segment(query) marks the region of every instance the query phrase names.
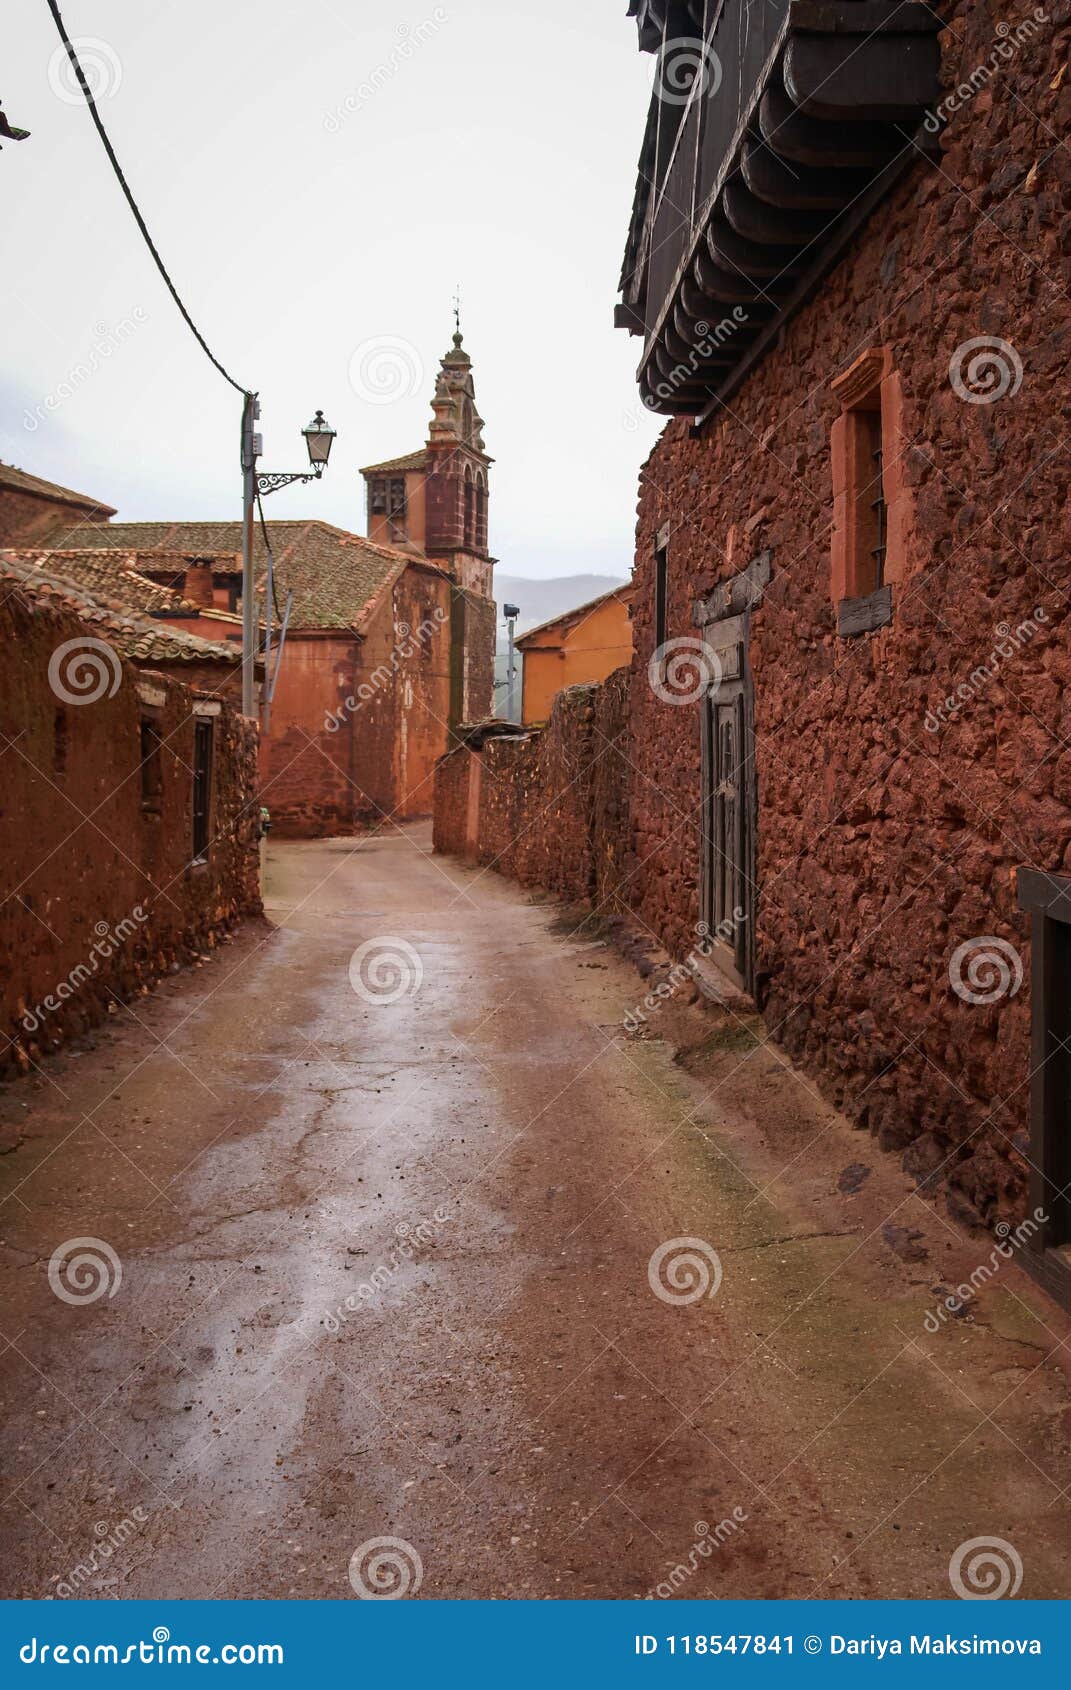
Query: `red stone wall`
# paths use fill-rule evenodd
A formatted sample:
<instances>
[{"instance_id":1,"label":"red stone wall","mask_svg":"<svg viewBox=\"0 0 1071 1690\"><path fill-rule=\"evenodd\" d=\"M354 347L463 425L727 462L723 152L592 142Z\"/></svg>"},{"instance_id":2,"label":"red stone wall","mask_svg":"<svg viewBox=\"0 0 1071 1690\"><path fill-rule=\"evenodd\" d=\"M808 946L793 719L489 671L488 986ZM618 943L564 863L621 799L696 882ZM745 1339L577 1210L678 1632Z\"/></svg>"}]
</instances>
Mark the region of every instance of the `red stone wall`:
<instances>
[{"instance_id":1,"label":"red stone wall","mask_svg":"<svg viewBox=\"0 0 1071 1690\"><path fill-rule=\"evenodd\" d=\"M22 1070L67 1038L82 1032L166 971L210 948L238 919L260 911L255 730L227 703L209 702L215 710L209 848L206 864L192 865L192 775L196 694L164 675L139 671L120 660L67 611L32 604L15 589L0 603L0 851L6 895L0 905L0 949L6 961L0 985L0 1073ZM73 640L100 665L101 696L69 703L50 682L49 667L60 647ZM161 739L158 789L147 805L141 770L140 721L151 707ZM55 667L59 689L68 690L66 665ZM149 708L139 696L138 686L152 695Z\"/></svg>"},{"instance_id":2,"label":"red stone wall","mask_svg":"<svg viewBox=\"0 0 1071 1690\"><path fill-rule=\"evenodd\" d=\"M360 640L349 634L290 633L273 703L270 732L262 748L262 797L271 812L273 829L285 837L315 837L353 832L390 818L400 820L431 814L434 764L446 747L451 708L451 584L440 572L413 566L404 571Z\"/></svg>"},{"instance_id":3,"label":"red stone wall","mask_svg":"<svg viewBox=\"0 0 1071 1690\"><path fill-rule=\"evenodd\" d=\"M1065 257L1071 249L1071 152L1053 141L1071 122L1071 79L1065 77L1071 9L1060 0L1033 38L1001 62L989 87L961 103L944 137L941 169L920 165L876 212L854 246L713 423L694 439L685 423L670 424L641 477L631 713L637 868L630 890L642 917L681 955L689 948L697 915L698 708L660 703L646 681L653 640L653 550L659 526L669 521L669 637L694 637L692 602L768 547L774 575L752 625L758 784L758 963L769 1029L843 1106L918 1173L940 1165L954 1213L989 1223L1022 1204L1029 1063L1029 984L989 1005L965 1003L949 986L956 947L987 934L1009 941L1029 966L1028 928L1014 898L1017 866L1071 871L1071 721L1067 560L1069 551L1067 355L1071 340ZM839 407L830 382L869 347L887 347L902 390L893 624L850 642L837 637L831 591L833 504L830 438ZM997 336L1022 360L1021 385L1006 353L1010 389L992 403L965 402L949 377L969 339ZM996 14L963 8L943 38L946 88L991 58ZM1042 611L1041 631L980 674L1005 635ZM1018 5L1002 17L1012 28L1034 9ZM945 722L931 714L950 696L956 703Z\"/></svg>"},{"instance_id":4,"label":"red stone wall","mask_svg":"<svg viewBox=\"0 0 1071 1690\"><path fill-rule=\"evenodd\" d=\"M436 777L434 849L450 852L571 900L592 902L604 911L619 909L631 858L623 745L628 673L622 669L601 686L577 686L558 693L548 725L525 736L490 739L479 752L461 747L439 761ZM478 787L476 813L469 806L474 782Z\"/></svg>"}]
</instances>

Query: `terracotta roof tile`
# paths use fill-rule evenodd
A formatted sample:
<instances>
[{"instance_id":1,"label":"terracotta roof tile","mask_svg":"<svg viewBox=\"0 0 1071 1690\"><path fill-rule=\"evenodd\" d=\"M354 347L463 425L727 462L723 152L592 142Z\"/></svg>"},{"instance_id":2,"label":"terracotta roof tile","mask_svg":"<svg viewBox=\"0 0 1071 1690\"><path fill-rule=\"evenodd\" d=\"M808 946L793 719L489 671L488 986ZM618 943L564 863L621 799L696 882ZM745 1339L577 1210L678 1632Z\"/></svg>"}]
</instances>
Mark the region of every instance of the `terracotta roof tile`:
<instances>
[{"instance_id":1,"label":"terracotta roof tile","mask_svg":"<svg viewBox=\"0 0 1071 1690\"><path fill-rule=\"evenodd\" d=\"M17 588L35 606L59 605L75 614L87 627L126 657L142 663L224 663L236 669L240 663L240 650L235 644L209 641L163 622L140 617L124 606L19 559L9 551L0 551L0 588Z\"/></svg>"},{"instance_id":2,"label":"terracotta roof tile","mask_svg":"<svg viewBox=\"0 0 1071 1690\"><path fill-rule=\"evenodd\" d=\"M68 504L105 515L115 515L114 509L91 497L42 479L11 465L0 463L0 487Z\"/></svg>"},{"instance_id":3,"label":"terracotta roof tile","mask_svg":"<svg viewBox=\"0 0 1071 1690\"><path fill-rule=\"evenodd\" d=\"M153 582L136 569L137 553L116 548L61 550L37 548L9 548L3 554L10 560L40 571L47 576L59 577L91 592L108 596L129 609L148 615L170 612L191 615L200 614L198 606L182 598L176 590ZM174 566L179 570L184 564L180 557Z\"/></svg>"},{"instance_id":4,"label":"terracotta roof tile","mask_svg":"<svg viewBox=\"0 0 1071 1690\"><path fill-rule=\"evenodd\" d=\"M423 447L415 451L399 457L363 467L359 473L366 476L373 474L422 470L426 467L427 452Z\"/></svg>"},{"instance_id":5,"label":"terracotta roof tile","mask_svg":"<svg viewBox=\"0 0 1071 1690\"><path fill-rule=\"evenodd\" d=\"M383 546L319 520L268 522L268 528L275 559L276 592L281 605L290 589L295 594L290 628L360 628L376 603L413 559L411 552ZM241 551L241 523L233 522L137 522L94 525L82 524L57 540L60 548L121 547L140 554L139 562L142 572L153 566L144 554L151 551L176 552L191 556ZM267 559L258 523L254 539L254 562L260 587L263 582Z\"/></svg>"}]
</instances>

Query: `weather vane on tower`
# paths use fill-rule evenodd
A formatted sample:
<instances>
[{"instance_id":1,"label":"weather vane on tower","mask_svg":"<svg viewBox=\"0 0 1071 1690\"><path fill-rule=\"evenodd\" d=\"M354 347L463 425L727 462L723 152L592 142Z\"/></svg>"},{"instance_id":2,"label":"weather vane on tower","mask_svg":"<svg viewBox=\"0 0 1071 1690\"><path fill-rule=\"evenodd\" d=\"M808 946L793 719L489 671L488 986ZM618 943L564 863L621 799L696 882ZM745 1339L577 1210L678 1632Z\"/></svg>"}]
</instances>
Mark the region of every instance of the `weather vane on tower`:
<instances>
[{"instance_id":1,"label":"weather vane on tower","mask_svg":"<svg viewBox=\"0 0 1071 1690\"><path fill-rule=\"evenodd\" d=\"M455 330L455 338L459 344L461 338L460 319L461 302L460 283L457 283L453 303L454 308Z\"/></svg>"}]
</instances>

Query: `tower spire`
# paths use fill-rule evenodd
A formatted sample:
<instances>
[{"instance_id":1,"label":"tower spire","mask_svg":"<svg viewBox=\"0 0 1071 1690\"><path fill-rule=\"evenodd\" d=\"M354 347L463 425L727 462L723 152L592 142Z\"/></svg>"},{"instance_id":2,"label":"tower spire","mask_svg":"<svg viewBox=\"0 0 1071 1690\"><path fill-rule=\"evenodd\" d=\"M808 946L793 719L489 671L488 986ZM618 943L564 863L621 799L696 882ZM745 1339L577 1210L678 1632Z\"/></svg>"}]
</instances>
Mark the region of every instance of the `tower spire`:
<instances>
[{"instance_id":1,"label":"tower spire","mask_svg":"<svg viewBox=\"0 0 1071 1690\"><path fill-rule=\"evenodd\" d=\"M454 341L455 348L460 348L462 341L460 322L461 304L461 298L460 283L457 282L453 301L455 326Z\"/></svg>"}]
</instances>

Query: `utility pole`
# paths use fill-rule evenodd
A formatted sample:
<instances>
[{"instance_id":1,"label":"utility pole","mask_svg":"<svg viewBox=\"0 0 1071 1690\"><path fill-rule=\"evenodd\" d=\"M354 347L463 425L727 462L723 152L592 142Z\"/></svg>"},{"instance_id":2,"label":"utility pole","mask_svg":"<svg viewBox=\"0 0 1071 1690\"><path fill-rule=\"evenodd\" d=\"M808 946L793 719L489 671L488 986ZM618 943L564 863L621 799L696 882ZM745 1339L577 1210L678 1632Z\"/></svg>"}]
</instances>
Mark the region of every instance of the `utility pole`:
<instances>
[{"instance_id":1,"label":"utility pole","mask_svg":"<svg viewBox=\"0 0 1071 1690\"><path fill-rule=\"evenodd\" d=\"M253 427L261 414L257 394L246 392L244 396L241 437L241 463L243 476L242 563L242 712L248 717L257 717L255 675L259 638L259 622L256 606L253 548L255 506L257 499L292 483L319 479L328 462L336 432L325 422L322 411L317 411L312 421L301 432L306 444L310 466L309 471L257 473L256 463L263 450L262 435ZM289 616L289 600L276 660L277 671ZM274 688L274 674L265 676L267 705ZM271 618L271 579L269 558L269 584L266 611Z\"/></svg>"},{"instance_id":2,"label":"utility pole","mask_svg":"<svg viewBox=\"0 0 1071 1690\"><path fill-rule=\"evenodd\" d=\"M256 715L255 692L255 670L258 638L253 559L254 508L256 492L256 460L262 450L262 440L253 427L261 412L256 395L247 392L244 396L241 443L241 460L243 475L242 572L242 710L244 715L251 718Z\"/></svg>"},{"instance_id":3,"label":"utility pole","mask_svg":"<svg viewBox=\"0 0 1071 1690\"><path fill-rule=\"evenodd\" d=\"M515 648L515 623L520 614L520 608L511 604L504 604L503 609L507 621L508 633L507 700L507 718L511 721L517 720L515 696L516 665Z\"/></svg>"}]
</instances>

